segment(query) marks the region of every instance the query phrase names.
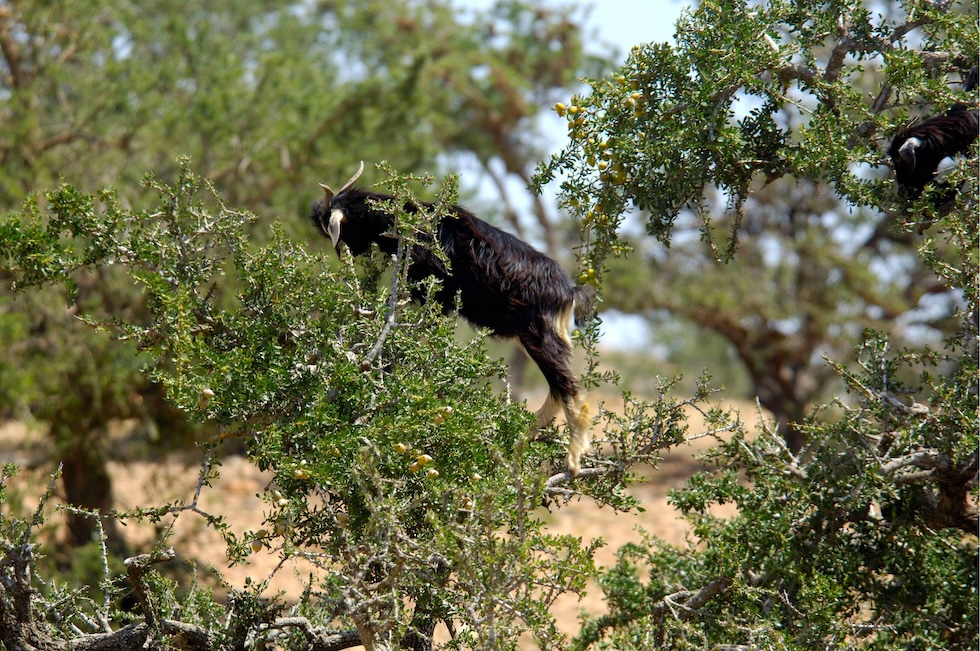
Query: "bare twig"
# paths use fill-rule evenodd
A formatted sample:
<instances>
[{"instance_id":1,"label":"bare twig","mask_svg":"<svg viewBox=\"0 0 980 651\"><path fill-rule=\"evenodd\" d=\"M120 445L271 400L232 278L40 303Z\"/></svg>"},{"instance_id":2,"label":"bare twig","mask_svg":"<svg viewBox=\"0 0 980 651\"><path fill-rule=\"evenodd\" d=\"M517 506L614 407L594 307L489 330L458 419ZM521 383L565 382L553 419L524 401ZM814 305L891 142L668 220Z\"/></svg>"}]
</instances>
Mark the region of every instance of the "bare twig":
<instances>
[{"instance_id":1,"label":"bare twig","mask_svg":"<svg viewBox=\"0 0 980 651\"><path fill-rule=\"evenodd\" d=\"M128 558L124 562L131 580L147 624L153 629L157 629L160 623L151 600L151 596L147 590L142 577L150 565L168 561L174 559L176 555L173 547L169 549Z\"/></svg>"},{"instance_id":2,"label":"bare twig","mask_svg":"<svg viewBox=\"0 0 980 651\"><path fill-rule=\"evenodd\" d=\"M407 265L407 244L403 238L399 238L398 254L394 256L395 266L395 271L392 276L385 323L376 343L360 363L362 369L368 368L381 351L384 344L396 320L398 301L398 292L401 275L401 267Z\"/></svg>"},{"instance_id":3,"label":"bare twig","mask_svg":"<svg viewBox=\"0 0 980 651\"><path fill-rule=\"evenodd\" d=\"M250 633L249 637L246 641L246 648L250 642L254 644L256 636L264 632L270 632L269 636L273 642L280 631L291 628L300 630L305 636L309 644L309 651L340 651L347 648L361 645L361 640L356 630L332 631L314 627L306 617L291 617L279 618L272 622L260 624L258 628Z\"/></svg>"},{"instance_id":4,"label":"bare twig","mask_svg":"<svg viewBox=\"0 0 980 651\"><path fill-rule=\"evenodd\" d=\"M94 519L96 526L100 548L103 575L102 586L103 608L97 612L99 625L104 633L113 633L109 620L110 596L110 574L108 564L108 553L104 528L102 524L102 515L97 511L81 509L69 505L62 508L74 514Z\"/></svg>"}]
</instances>

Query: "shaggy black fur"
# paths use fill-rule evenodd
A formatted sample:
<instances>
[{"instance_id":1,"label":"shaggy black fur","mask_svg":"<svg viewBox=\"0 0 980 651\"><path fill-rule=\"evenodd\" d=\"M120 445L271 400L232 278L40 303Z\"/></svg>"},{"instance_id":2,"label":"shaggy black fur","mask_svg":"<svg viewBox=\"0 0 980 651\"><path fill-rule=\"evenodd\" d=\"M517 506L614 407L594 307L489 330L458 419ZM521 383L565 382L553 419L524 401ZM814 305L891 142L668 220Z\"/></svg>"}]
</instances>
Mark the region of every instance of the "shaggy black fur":
<instances>
[{"instance_id":1,"label":"shaggy black fur","mask_svg":"<svg viewBox=\"0 0 980 651\"><path fill-rule=\"evenodd\" d=\"M889 152L896 174L896 180L903 192L913 197L918 197L928 183L934 179L940 162L945 158L966 153L978 135L978 112L958 103L943 114L932 117L897 132L892 141Z\"/></svg>"},{"instance_id":2,"label":"shaggy black fur","mask_svg":"<svg viewBox=\"0 0 980 651\"><path fill-rule=\"evenodd\" d=\"M442 219L437 226L436 237L449 262L448 268L429 246L415 245L410 251L409 278L415 282L434 275L442 284L435 297L447 312L453 310L458 292L461 315L476 326L488 328L497 336L517 338L541 370L549 385L551 395L538 413L539 424L544 425L553 419L559 408L564 409L572 434L568 463L574 475L578 473L580 455L588 445L588 407L583 400L583 391L570 367L572 348L567 331L573 312L584 313L591 306L592 288L575 284L556 262L521 240L487 223L461 207L453 206L453 216ZM309 217L325 236L334 239L339 256L342 241L353 255L365 254L373 243L386 254L395 254L399 240L391 231L395 219L379 207L379 203L393 200L392 196L345 186L339 193L313 203ZM416 301L425 298L418 291L413 294ZM416 206L408 205L407 210L418 210Z\"/></svg>"},{"instance_id":3,"label":"shaggy black fur","mask_svg":"<svg viewBox=\"0 0 980 651\"><path fill-rule=\"evenodd\" d=\"M945 158L966 153L978 136L978 111L958 103L942 114L931 117L919 123L900 129L893 138L888 152L896 173L896 180L902 192L910 197L917 198L936 175L939 164ZM968 93L977 85L978 69L974 66L963 84L963 90Z\"/></svg>"}]
</instances>

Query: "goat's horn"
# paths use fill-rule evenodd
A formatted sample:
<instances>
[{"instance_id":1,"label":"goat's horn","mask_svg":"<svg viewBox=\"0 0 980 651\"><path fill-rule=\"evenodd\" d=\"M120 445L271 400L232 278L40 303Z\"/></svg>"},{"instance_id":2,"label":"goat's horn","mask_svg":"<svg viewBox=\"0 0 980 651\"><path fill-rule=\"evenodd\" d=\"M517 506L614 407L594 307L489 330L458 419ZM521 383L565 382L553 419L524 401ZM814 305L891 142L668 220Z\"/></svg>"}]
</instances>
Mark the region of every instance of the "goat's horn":
<instances>
[{"instance_id":1,"label":"goat's horn","mask_svg":"<svg viewBox=\"0 0 980 651\"><path fill-rule=\"evenodd\" d=\"M339 191L335 192L328 186L320 182L319 186L325 191L325 200L328 205L332 198L348 189L360 176L363 172L364 168L364 164L361 160L358 171L343 185Z\"/></svg>"},{"instance_id":2,"label":"goat's horn","mask_svg":"<svg viewBox=\"0 0 980 651\"><path fill-rule=\"evenodd\" d=\"M364 164L363 161L360 161L359 169L343 186L338 192L338 194L343 192L349 188L360 176L363 172L364 168Z\"/></svg>"},{"instance_id":3,"label":"goat's horn","mask_svg":"<svg viewBox=\"0 0 980 651\"><path fill-rule=\"evenodd\" d=\"M327 227L325 232L330 239L335 249L338 245L338 241L340 237L341 224L344 220L344 213L338 209L334 209L331 213Z\"/></svg>"}]
</instances>

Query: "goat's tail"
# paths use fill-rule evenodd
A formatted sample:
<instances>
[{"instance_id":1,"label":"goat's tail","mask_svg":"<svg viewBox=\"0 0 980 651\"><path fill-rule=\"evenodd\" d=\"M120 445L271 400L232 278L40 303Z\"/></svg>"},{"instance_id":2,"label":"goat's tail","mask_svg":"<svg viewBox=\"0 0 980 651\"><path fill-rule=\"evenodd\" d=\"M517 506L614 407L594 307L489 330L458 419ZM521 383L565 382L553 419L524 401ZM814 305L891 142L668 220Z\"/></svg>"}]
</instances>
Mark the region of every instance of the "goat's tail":
<instances>
[{"instance_id":1,"label":"goat's tail","mask_svg":"<svg viewBox=\"0 0 980 651\"><path fill-rule=\"evenodd\" d=\"M591 285L578 285L573 289L574 313L574 317L576 325L584 325L590 320L594 313L594 306L596 294L596 289Z\"/></svg>"}]
</instances>

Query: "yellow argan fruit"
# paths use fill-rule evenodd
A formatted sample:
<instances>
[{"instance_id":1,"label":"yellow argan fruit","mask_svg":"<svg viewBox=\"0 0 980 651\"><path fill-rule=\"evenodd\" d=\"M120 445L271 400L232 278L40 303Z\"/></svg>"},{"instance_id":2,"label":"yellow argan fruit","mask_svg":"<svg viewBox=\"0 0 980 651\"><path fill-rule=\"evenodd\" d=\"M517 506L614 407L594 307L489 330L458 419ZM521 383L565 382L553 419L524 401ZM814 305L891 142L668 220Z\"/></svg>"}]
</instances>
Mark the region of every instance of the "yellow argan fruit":
<instances>
[{"instance_id":1,"label":"yellow argan fruit","mask_svg":"<svg viewBox=\"0 0 980 651\"><path fill-rule=\"evenodd\" d=\"M199 402L198 404L199 408L204 409L209 405L210 401L214 396L215 392L206 386L201 392Z\"/></svg>"}]
</instances>

